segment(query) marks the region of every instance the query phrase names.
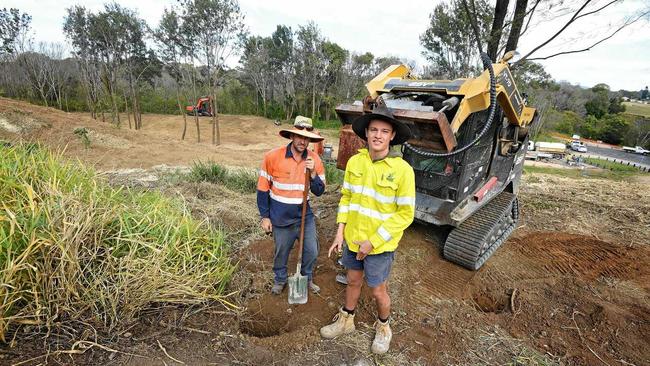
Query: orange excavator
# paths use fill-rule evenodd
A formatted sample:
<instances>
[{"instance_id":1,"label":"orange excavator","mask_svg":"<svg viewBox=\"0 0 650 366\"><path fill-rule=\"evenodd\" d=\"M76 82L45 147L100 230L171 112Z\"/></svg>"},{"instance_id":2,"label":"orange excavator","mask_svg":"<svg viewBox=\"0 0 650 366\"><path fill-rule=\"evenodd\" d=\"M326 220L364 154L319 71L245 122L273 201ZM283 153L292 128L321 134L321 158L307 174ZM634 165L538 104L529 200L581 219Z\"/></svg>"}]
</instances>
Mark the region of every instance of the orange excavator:
<instances>
[{"instance_id":1,"label":"orange excavator","mask_svg":"<svg viewBox=\"0 0 650 366\"><path fill-rule=\"evenodd\" d=\"M200 97L195 105L186 106L186 110L187 114L192 115L196 112L198 116L211 116L213 115L211 99L210 97Z\"/></svg>"}]
</instances>

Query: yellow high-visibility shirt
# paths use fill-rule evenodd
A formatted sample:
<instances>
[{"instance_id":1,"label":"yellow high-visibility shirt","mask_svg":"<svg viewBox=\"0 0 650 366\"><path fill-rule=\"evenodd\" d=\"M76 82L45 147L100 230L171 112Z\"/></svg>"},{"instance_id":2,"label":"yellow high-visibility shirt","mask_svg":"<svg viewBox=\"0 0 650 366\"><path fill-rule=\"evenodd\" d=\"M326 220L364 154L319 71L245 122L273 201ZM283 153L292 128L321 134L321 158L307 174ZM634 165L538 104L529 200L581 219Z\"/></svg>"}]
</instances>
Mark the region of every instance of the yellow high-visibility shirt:
<instances>
[{"instance_id":1,"label":"yellow high-visibility shirt","mask_svg":"<svg viewBox=\"0 0 650 366\"><path fill-rule=\"evenodd\" d=\"M360 149L358 153L348 160L341 192L342 196L338 206L337 223L345 223L344 237L349 249L354 252L358 252L359 247L355 242L369 240L373 246L373 250L369 254L379 254L385 252L395 251L405 229L413 222L415 210L415 180L413 168L400 157L390 153L386 158L373 162L367 149Z\"/></svg>"}]
</instances>

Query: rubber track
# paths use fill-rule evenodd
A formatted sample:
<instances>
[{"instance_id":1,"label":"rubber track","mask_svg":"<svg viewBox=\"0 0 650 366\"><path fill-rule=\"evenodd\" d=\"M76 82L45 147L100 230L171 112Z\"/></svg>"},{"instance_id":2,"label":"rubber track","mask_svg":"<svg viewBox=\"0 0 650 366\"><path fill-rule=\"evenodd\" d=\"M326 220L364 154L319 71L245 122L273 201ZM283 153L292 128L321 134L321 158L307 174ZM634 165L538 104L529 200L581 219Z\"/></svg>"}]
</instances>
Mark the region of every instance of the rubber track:
<instances>
[{"instance_id":1,"label":"rubber track","mask_svg":"<svg viewBox=\"0 0 650 366\"><path fill-rule=\"evenodd\" d=\"M518 201L515 195L507 192L502 192L491 201L477 211L459 226L451 231L445 243L443 252L446 259L472 270L478 270L485 262L507 239L515 228L519 217ZM494 235L498 235L489 247L481 253L485 242L491 242Z\"/></svg>"}]
</instances>

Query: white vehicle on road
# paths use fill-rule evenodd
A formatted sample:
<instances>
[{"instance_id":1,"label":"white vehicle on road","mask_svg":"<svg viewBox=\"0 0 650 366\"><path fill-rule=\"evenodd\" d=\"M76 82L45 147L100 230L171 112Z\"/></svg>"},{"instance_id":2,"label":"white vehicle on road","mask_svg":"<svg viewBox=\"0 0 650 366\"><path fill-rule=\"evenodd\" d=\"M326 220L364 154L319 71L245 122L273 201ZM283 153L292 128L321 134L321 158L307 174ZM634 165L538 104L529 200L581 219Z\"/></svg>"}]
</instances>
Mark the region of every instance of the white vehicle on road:
<instances>
[{"instance_id":1,"label":"white vehicle on road","mask_svg":"<svg viewBox=\"0 0 650 366\"><path fill-rule=\"evenodd\" d=\"M586 146L583 142L577 141L575 141L571 143L571 150L582 153L586 153L587 152L587 148Z\"/></svg>"},{"instance_id":2,"label":"white vehicle on road","mask_svg":"<svg viewBox=\"0 0 650 366\"><path fill-rule=\"evenodd\" d=\"M625 146L624 147L623 145L622 150L626 152L639 154L643 155L647 155L650 154L650 151L645 149L640 146L631 147Z\"/></svg>"}]
</instances>

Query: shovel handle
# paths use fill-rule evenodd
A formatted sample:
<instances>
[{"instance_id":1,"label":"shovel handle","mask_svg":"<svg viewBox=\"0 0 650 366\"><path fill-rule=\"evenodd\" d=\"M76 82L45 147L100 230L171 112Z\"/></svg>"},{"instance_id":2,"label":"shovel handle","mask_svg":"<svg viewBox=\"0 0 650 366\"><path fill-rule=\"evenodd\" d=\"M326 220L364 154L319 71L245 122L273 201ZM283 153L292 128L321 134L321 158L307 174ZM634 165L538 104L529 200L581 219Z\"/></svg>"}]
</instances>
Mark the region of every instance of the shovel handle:
<instances>
[{"instance_id":1,"label":"shovel handle","mask_svg":"<svg viewBox=\"0 0 650 366\"><path fill-rule=\"evenodd\" d=\"M299 253L296 273L300 275L302 257L303 249L304 233L305 225L305 219L307 208L307 200L308 194L310 187L310 181L311 173L309 169L305 169L305 178L303 194L302 207L301 221L299 241Z\"/></svg>"}]
</instances>

